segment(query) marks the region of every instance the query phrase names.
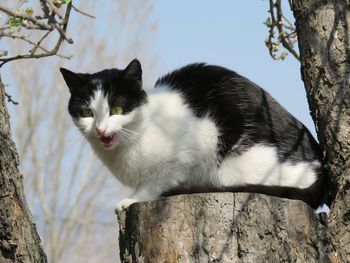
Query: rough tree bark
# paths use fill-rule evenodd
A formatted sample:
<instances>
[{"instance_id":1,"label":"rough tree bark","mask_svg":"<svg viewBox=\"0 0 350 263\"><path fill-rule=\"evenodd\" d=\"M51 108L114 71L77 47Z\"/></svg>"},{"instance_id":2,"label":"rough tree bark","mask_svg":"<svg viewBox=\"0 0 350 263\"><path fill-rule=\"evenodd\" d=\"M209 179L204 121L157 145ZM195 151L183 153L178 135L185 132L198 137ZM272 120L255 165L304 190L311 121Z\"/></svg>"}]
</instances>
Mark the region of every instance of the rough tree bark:
<instances>
[{"instance_id":1,"label":"rough tree bark","mask_svg":"<svg viewBox=\"0 0 350 263\"><path fill-rule=\"evenodd\" d=\"M40 244L40 239L37 233L35 225L32 222L32 218L24 197L23 184L22 176L18 169L19 161L17 151L11 136L8 112L5 103L4 86L0 78L0 263L26 263L47 262L45 254Z\"/></svg>"},{"instance_id":2,"label":"rough tree bark","mask_svg":"<svg viewBox=\"0 0 350 263\"><path fill-rule=\"evenodd\" d=\"M337 252L340 262L350 262L350 131L350 27L350 4L349 0L336 1L332 0L295 0L293 8L296 21L300 53L302 74L308 96L312 116L315 122L320 143L324 150L325 160L330 176L330 198L332 202L328 223L329 229L334 247Z\"/></svg>"},{"instance_id":3,"label":"rough tree bark","mask_svg":"<svg viewBox=\"0 0 350 263\"><path fill-rule=\"evenodd\" d=\"M302 75L305 85L312 116L315 122L320 143L324 150L325 163L329 173L331 209L329 219L320 221L309 207L301 202L255 194L236 193L193 195L159 199L153 202L133 205L120 215L120 255L123 262L350 262L350 104L350 34L349 30L350 16L350 7L349 0L293 0L293 10L296 21L300 53Z\"/></svg>"},{"instance_id":4,"label":"rough tree bark","mask_svg":"<svg viewBox=\"0 0 350 263\"><path fill-rule=\"evenodd\" d=\"M239 193L211 193L206 194L182 195L159 199L153 202L134 204L128 210L121 213L119 218L120 228L120 254L122 262L250 262L258 263L263 262L331 262L328 258L327 252L333 249L328 243L324 225L316 216L313 210L303 202L257 194Z\"/></svg>"}]
</instances>

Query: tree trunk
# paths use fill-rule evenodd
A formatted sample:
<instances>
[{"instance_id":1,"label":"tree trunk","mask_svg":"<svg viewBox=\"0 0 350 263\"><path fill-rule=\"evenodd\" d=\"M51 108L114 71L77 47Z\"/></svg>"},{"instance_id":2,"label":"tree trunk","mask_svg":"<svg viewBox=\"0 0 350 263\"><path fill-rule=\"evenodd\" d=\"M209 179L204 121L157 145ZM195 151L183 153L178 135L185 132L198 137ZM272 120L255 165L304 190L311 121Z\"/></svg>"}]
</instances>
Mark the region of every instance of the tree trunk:
<instances>
[{"instance_id":1,"label":"tree trunk","mask_svg":"<svg viewBox=\"0 0 350 263\"><path fill-rule=\"evenodd\" d=\"M128 209L120 214L119 220L120 228L120 254L122 262L268 262L331 262L326 253L333 249L328 243L325 227L310 207L301 201L291 200L257 194L239 193L211 193L209 194L182 195L166 198L161 198L152 202L134 204Z\"/></svg>"},{"instance_id":2,"label":"tree trunk","mask_svg":"<svg viewBox=\"0 0 350 263\"><path fill-rule=\"evenodd\" d=\"M19 163L17 151L11 136L9 120L9 116L7 110L4 99L4 86L0 78L0 263L25 262L25 263L40 262L47 262L45 254L40 244L40 239L37 233L36 228L32 221L31 215L26 203L23 190L23 180L18 168Z\"/></svg>"},{"instance_id":3,"label":"tree trunk","mask_svg":"<svg viewBox=\"0 0 350 263\"><path fill-rule=\"evenodd\" d=\"M350 141L350 33L349 29L350 17L350 5L349 0L294 0L293 10L296 21L300 53L302 75L307 93L312 116L315 122L320 143L324 150L325 162L329 171L330 191L330 201L334 201L331 206L328 225L332 238L332 242L337 252L340 262L350 262Z\"/></svg>"}]
</instances>

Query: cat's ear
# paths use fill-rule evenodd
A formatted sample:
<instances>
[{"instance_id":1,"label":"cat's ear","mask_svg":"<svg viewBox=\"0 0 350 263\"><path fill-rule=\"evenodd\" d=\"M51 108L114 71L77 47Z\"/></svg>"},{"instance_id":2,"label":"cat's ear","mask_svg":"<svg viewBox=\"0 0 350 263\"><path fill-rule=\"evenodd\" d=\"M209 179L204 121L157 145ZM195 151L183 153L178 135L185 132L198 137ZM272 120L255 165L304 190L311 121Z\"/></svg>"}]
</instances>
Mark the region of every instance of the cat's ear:
<instances>
[{"instance_id":1,"label":"cat's ear","mask_svg":"<svg viewBox=\"0 0 350 263\"><path fill-rule=\"evenodd\" d=\"M71 92L76 89L78 89L82 87L85 81L85 80L82 75L83 74L78 74L64 68L60 68L60 71L65 81Z\"/></svg>"},{"instance_id":2,"label":"cat's ear","mask_svg":"<svg viewBox=\"0 0 350 263\"><path fill-rule=\"evenodd\" d=\"M129 64L124 70L123 72L123 76L127 78L136 79L141 82L142 82L142 69L141 64L137 59L133 59Z\"/></svg>"}]
</instances>

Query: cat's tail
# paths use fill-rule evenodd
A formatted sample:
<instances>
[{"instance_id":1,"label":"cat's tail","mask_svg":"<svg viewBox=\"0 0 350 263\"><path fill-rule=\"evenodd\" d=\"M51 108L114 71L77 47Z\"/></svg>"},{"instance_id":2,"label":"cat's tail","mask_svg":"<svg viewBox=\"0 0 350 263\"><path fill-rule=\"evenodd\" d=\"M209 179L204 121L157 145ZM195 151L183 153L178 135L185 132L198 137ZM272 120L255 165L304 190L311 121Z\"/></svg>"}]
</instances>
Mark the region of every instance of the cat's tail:
<instances>
[{"instance_id":1,"label":"cat's tail","mask_svg":"<svg viewBox=\"0 0 350 263\"><path fill-rule=\"evenodd\" d=\"M188 186L182 185L164 192L161 196L169 196L181 194L207 193L212 192L237 192L256 193L270 195L283 198L294 199L303 201L311 206L313 209L317 209L320 205L325 204L328 191L327 190L327 186L324 179L320 176L318 180L316 181L310 186L306 188L287 187L279 186L253 185L252 184L239 186L218 187L212 186Z\"/></svg>"}]
</instances>

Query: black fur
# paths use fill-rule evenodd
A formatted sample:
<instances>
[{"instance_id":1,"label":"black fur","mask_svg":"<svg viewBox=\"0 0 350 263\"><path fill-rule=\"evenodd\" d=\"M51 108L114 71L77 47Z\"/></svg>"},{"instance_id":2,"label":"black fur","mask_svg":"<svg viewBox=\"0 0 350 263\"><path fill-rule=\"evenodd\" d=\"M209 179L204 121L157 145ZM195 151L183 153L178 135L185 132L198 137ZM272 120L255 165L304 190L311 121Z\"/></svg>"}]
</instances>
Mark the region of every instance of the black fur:
<instances>
[{"instance_id":1,"label":"black fur","mask_svg":"<svg viewBox=\"0 0 350 263\"><path fill-rule=\"evenodd\" d=\"M142 88L142 82L141 78L142 72L140 62L137 60L133 60L124 70L114 69L105 70L92 74L75 73L63 68L59 68L71 93L71 98L68 107L69 113L74 117L79 117L86 106L94 91L100 87L103 92L108 95L108 101L111 108L118 106L123 108L123 111L126 113L137 107L146 101L146 94Z\"/></svg>"},{"instance_id":2,"label":"black fur","mask_svg":"<svg viewBox=\"0 0 350 263\"><path fill-rule=\"evenodd\" d=\"M281 197L291 199L301 200L309 204L312 208L317 209L319 205L326 202L326 186L322 180L318 180L313 184L306 189L302 189L294 187L269 186L261 185L250 185L227 187L220 187L220 188L211 186L191 187L184 185L179 186L168 191L161 195L165 197L182 194L206 193L215 192L234 192L257 193Z\"/></svg>"},{"instance_id":3,"label":"black fur","mask_svg":"<svg viewBox=\"0 0 350 263\"><path fill-rule=\"evenodd\" d=\"M221 67L202 64L192 64L175 71L161 78L157 81L156 86L166 85L182 93L186 99L188 104L199 118L208 114L217 124L221 131L219 153L221 159L230 154L238 154L257 143L276 146L278 150L279 158L281 162L287 161L294 162L320 160L320 150L318 144L304 125L295 118L276 101L264 90L257 85L233 71Z\"/></svg>"}]
</instances>

